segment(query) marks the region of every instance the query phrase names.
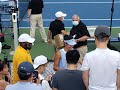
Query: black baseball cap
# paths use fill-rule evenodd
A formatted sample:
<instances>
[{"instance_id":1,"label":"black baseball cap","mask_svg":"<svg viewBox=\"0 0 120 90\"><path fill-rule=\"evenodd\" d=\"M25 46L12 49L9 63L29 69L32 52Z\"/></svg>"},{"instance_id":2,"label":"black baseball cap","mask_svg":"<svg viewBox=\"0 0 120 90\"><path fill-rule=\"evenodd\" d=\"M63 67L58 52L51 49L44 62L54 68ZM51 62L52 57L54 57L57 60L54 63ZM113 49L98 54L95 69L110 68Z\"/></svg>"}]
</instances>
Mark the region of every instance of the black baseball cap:
<instances>
[{"instance_id":1,"label":"black baseball cap","mask_svg":"<svg viewBox=\"0 0 120 90\"><path fill-rule=\"evenodd\" d=\"M97 36L102 33L103 33L107 36L108 36L112 35L110 33L110 29L107 27L109 26L101 25L97 27L94 34L96 35L94 36Z\"/></svg>"}]
</instances>

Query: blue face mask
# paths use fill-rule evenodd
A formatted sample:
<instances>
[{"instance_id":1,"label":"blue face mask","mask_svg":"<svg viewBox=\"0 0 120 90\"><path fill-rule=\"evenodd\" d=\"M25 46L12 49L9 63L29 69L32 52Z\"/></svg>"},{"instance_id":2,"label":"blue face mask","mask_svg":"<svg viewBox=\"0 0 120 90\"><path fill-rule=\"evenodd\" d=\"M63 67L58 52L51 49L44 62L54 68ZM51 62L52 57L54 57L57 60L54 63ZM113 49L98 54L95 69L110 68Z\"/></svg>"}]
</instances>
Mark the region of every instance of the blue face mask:
<instances>
[{"instance_id":1,"label":"blue face mask","mask_svg":"<svg viewBox=\"0 0 120 90\"><path fill-rule=\"evenodd\" d=\"M72 21L72 23L75 27L76 26L80 23L77 21Z\"/></svg>"}]
</instances>

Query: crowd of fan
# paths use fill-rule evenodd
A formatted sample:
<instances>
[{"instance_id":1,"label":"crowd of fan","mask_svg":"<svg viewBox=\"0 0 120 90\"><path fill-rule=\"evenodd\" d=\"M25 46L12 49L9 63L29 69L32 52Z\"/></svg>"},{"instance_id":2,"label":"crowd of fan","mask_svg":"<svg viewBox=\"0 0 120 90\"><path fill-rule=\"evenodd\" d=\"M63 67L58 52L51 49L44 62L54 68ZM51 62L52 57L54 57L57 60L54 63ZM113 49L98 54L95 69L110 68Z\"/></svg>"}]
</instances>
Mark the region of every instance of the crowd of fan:
<instances>
[{"instance_id":1,"label":"crowd of fan","mask_svg":"<svg viewBox=\"0 0 120 90\"><path fill-rule=\"evenodd\" d=\"M28 21L30 21L30 35L29 35L25 33L20 35L18 39L19 43L18 47L16 49L13 56L12 71L12 77L8 71L8 67L6 62L1 60L0 61L0 90L120 90L120 52L112 50L111 49L111 45L108 44L111 35L110 30L107 26L102 25L97 27L94 34L96 49L90 52L88 52L87 43L87 39L90 38L90 35L85 24L81 21L79 16L75 14L75 15L72 16L72 23L73 25L69 33L65 31L64 23L62 22L67 15L60 11L59 11L55 13L56 19L50 23L50 26L48 32L48 39L47 37L43 26L42 15L42 8L44 7L43 2L42 0L30 0L28 7ZM43 41L48 44L52 43L55 47L55 51L55 55L53 55L54 64L53 68L56 72L51 75L49 75L46 77L43 76L45 70L47 66L48 61L46 57L42 55L38 56L34 59L34 62L32 62L32 58L29 51L30 51L35 40L34 38L35 36L35 29L37 23L40 33ZM59 34L62 34L64 37L64 47L62 48L56 48L57 47L55 43L54 37ZM78 63L82 65L81 66L80 70L77 69ZM4 79L7 78L7 81Z\"/></svg>"},{"instance_id":2,"label":"crowd of fan","mask_svg":"<svg viewBox=\"0 0 120 90\"><path fill-rule=\"evenodd\" d=\"M8 67L6 63L6 62L0 60L0 90L22 90L20 89L27 90L120 90L120 54L118 51L110 50L107 46L110 36L110 31L108 27L103 25L97 27L94 34L95 34L95 39L96 49L92 51L87 53L84 58L80 70L77 70L77 66L79 62L80 58L80 56L79 51L73 48L74 45L77 44L74 38L70 35L64 35L64 44L65 44L64 48L58 50L56 54L59 52L61 57L58 56L60 60L57 60L57 65L55 60L54 65L54 69L56 72L52 75L46 76L48 77L44 78L43 74L47 66L48 61L46 56L41 55L36 57L33 63L29 52L35 39L30 37L28 34L21 34L18 39L19 43L20 43L18 47L16 49L13 58L13 77L11 77L9 72L8 71ZM8 82L6 82L4 78L6 76L8 80ZM63 52L60 53L61 50L64 52L62 53ZM55 58L57 58L56 55Z\"/></svg>"}]
</instances>

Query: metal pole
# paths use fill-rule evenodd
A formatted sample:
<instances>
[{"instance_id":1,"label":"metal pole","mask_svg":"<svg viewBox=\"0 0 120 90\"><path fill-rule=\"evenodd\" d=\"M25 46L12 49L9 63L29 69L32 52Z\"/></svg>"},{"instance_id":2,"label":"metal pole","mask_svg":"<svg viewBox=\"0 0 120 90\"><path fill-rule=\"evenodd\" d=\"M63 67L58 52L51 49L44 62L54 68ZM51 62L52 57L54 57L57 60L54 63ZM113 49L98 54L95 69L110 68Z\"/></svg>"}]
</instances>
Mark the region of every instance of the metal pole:
<instances>
[{"instance_id":1,"label":"metal pole","mask_svg":"<svg viewBox=\"0 0 120 90\"><path fill-rule=\"evenodd\" d=\"M112 30L112 22L114 9L114 0L112 0L112 4L111 11L111 15L110 28L110 34ZM108 44L110 44L110 39L109 42Z\"/></svg>"},{"instance_id":2,"label":"metal pole","mask_svg":"<svg viewBox=\"0 0 120 90\"><path fill-rule=\"evenodd\" d=\"M15 50L18 45L18 35L17 22L17 13L12 13L12 18L13 26L14 38L14 48Z\"/></svg>"},{"instance_id":3,"label":"metal pole","mask_svg":"<svg viewBox=\"0 0 120 90\"><path fill-rule=\"evenodd\" d=\"M17 16L17 25L18 31L18 35L20 35L19 30L19 4L18 0L15 0L16 4L16 8Z\"/></svg>"}]
</instances>

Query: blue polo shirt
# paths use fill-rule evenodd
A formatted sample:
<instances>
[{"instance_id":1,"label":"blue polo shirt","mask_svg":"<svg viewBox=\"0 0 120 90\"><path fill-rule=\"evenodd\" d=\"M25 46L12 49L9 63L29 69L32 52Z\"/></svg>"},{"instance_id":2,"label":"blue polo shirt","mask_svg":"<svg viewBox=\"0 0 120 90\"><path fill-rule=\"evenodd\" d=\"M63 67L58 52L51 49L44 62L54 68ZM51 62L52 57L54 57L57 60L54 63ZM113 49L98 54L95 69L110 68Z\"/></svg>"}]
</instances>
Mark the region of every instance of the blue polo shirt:
<instances>
[{"instance_id":1,"label":"blue polo shirt","mask_svg":"<svg viewBox=\"0 0 120 90\"><path fill-rule=\"evenodd\" d=\"M8 85L5 90L43 90L40 84L39 85L29 82L17 82L16 84Z\"/></svg>"}]
</instances>

